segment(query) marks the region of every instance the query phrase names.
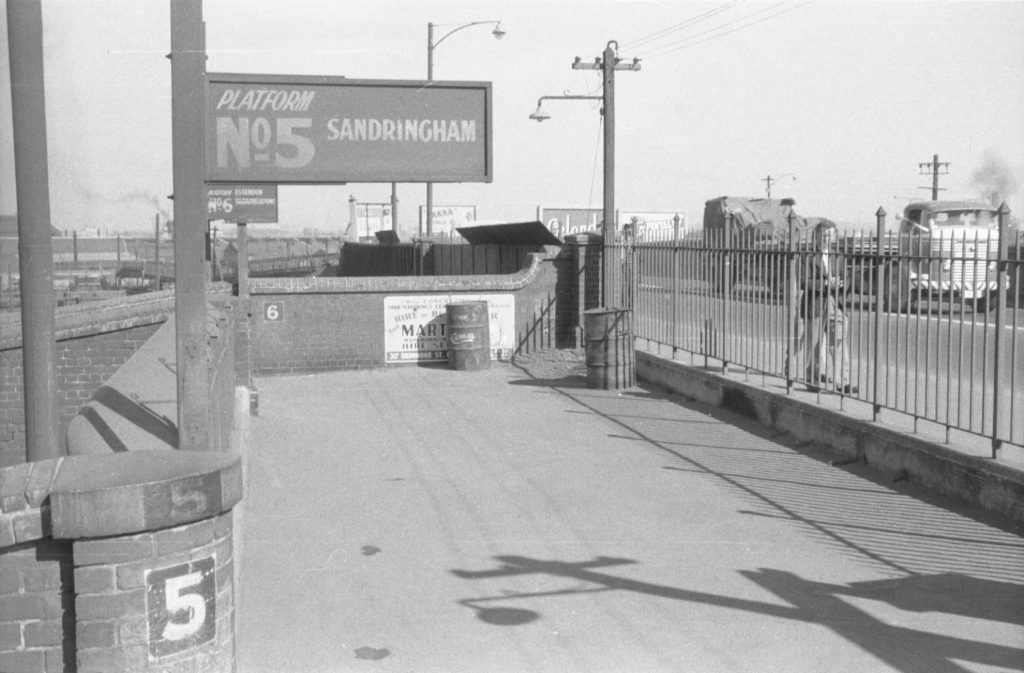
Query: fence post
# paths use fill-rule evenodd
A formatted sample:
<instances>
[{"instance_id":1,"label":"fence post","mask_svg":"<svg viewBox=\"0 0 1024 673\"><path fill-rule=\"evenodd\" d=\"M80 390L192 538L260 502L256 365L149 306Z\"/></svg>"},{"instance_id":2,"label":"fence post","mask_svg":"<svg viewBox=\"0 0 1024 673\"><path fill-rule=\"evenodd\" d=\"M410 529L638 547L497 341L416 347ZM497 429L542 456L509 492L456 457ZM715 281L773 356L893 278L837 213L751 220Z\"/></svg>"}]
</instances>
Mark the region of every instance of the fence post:
<instances>
[{"instance_id":1,"label":"fence post","mask_svg":"<svg viewBox=\"0 0 1024 673\"><path fill-rule=\"evenodd\" d=\"M722 353L722 373L726 374L728 370L728 363L730 359L731 310L732 306L731 298L732 290L732 258L731 251L734 238L734 214L730 211L726 220L725 238L723 249L722 275L721 284L723 296Z\"/></svg>"},{"instance_id":2,"label":"fence post","mask_svg":"<svg viewBox=\"0 0 1024 673\"><path fill-rule=\"evenodd\" d=\"M876 254L875 258L876 278L874 313L874 322L873 385L873 421L877 423L880 419L882 405L880 401L883 396L880 387L881 383L880 368L883 360L880 356L881 348L881 342L882 290L884 260L885 220L887 213L880 205L876 213Z\"/></svg>"},{"instance_id":3,"label":"fence post","mask_svg":"<svg viewBox=\"0 0 1024 673\"><path fill-rule=\"evenodd\" d=\"M794 328L797 317L796 311L797 277L796 240L792 206L789 206L787 214L788 237L786 294L785 298L787 321L786 328L787 360L785 369L786 373L786 386L787 394L791 394L796 364L795 340Z\"/></svg>"},{"instance_id":4,"label":"fence post","mask_svg":"<svg viewBox=\"0 0 1024 673\"><path fill-rule=\"evenodd\" d=\"M1004 330L1004 309L1006 302L1006 289L1008 281L1009 208L1004 200L998 210L998 228L997 273L996 280L997 284L995 314L993 397L992 459L998 458L1002 443L999 433L1000 385L1000 378L1002 350L1001 346Z\"/></svg>"}]
</instances>

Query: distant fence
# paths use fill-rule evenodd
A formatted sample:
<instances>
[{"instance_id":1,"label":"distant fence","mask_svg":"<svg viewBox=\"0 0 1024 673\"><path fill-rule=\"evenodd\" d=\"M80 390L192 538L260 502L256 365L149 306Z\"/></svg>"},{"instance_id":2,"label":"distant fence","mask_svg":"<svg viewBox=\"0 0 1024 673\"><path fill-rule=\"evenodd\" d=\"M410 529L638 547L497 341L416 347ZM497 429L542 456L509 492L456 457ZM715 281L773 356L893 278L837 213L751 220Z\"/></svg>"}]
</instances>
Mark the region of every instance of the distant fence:
<instances>
[{"instance_id":1,"label":"distant fence","mask_svg":"<svg viewBox=\"0 0 1024 673\"><path fill-rule=\"evenodd\" d=\"M341 250L338 275L345 277L389 276L489 275L514 273L527 266L530 253L543 252L543 246L535 245L493 244L478 245L437 243L422 241L392 245L346 243Z\"/></svg>"},{"instance_id":2,"label":"distant fence","mask_svg":"<svg viewBox=\"0 0 1024 673\"><path fill-rule=\"evenodd\" d=\"M864 234L842 234L830 253L844 273L845 327L847 349L839 349L839 365L850 367L849 389L843 394L873 404L876 413L887 408L926 421L971 433L991 438L994 454L1003 441L1024 446L1024 346L1024 235L1012 231L1000 250L994 245L987 260L967 255L971 242L936 245L926 261L915 250L900 252L891 240ZM785 379L787 387L797 384L825 388L829 385L809 378L808 369L794 366L798 330L811 328L799 316L800 290L809 279L817 252L806 242L750 246L740 240L689 232L672 241L647 242L623 241L607 249L617 295L604 303L634 308L634 334L641 339L731 367ZM889 270L911 266L997 279L999 289L978 302L953 294L930 295ZM894 292L905 301L893 301Z\"/></svg>"}]
</instances>

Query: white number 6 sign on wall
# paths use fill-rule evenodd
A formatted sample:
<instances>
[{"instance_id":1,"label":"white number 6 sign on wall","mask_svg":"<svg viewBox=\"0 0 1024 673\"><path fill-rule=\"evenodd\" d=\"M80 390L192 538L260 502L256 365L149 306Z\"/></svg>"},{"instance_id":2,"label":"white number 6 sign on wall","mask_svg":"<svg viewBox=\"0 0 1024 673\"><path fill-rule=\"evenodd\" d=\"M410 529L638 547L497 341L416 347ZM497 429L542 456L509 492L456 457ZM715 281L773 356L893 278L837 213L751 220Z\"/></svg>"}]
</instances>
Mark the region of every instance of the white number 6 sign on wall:
<instances>
[{"instance_id":1,"label":"white number 6 sign on wall","mask_svg":"<svg viewBox=\"0 0 1024 673\"><path fill-rule=\"evenodd\" d=\"M279 321L283 319L283 306L278 303L266 303L264 306L264 318L268 321Z\"/></svg>"},{"instance_id":2,"label":"white number 6 sign on wall","mask_svg":"<svg viewBox=\"0 0 1024 673\"><path fill-rule=\"evenodd\" d=\"M216 628L216 595L215 558L210 557L192 562L146 572L147 606L149 633L149 652L151 660L195 647L212 639Z\"/></svg>"}]
</instances>

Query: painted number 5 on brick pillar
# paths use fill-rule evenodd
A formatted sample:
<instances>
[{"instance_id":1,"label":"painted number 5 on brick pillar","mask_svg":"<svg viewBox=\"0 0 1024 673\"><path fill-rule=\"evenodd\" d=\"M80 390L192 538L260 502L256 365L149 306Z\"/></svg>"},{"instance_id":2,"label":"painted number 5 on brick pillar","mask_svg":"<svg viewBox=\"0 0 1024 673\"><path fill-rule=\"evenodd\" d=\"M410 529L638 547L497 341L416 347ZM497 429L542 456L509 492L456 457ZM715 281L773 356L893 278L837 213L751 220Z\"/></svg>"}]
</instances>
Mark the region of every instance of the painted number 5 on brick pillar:
<instances>
[{"instance_id":1,"label":"painted number 5 on brick pillar","mask_svg":"<svg viewBox=\"0 0 1024 673\"><path fill-rule=\"evenodd\" d=\"M192 562L148 571L146 575L148 624L149 628L149 655L152 660L188 650L213 639L216 631L216 595L215 558L209 557Z\"/></svg>"}]
</instances>

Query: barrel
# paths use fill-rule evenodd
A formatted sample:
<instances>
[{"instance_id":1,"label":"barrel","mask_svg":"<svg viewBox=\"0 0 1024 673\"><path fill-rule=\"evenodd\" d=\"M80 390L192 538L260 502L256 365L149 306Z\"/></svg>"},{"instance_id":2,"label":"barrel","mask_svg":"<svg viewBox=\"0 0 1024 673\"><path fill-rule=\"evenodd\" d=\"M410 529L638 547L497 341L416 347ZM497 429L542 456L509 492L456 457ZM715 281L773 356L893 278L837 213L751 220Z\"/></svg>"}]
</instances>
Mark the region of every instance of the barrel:
<instances>
[{"instance_id":1,"label":"barrel","mask_svg":"<svg viewBox=\"0 0 1024 673\"><path fill-rule=\"evenodd\" d=\"M630 324L631 314L630 309L609 308L600 308L584 311L585 350L588 388L611 389L627 388L635 385L635 354Z\"/></svg>"},{"instance_id":2,"label":"barrel","mask_svg":"<svg viewBox=\"0 0 1024 673\"><path fill-rule=\"evenodd\" d=\"M446 308L448 329L447 340L450 368L457 370L479 370L488 368L490 364L489 321L488 305L486 301L468 301L466 302L447 304Z\"/></svg>"}]
</instances>

